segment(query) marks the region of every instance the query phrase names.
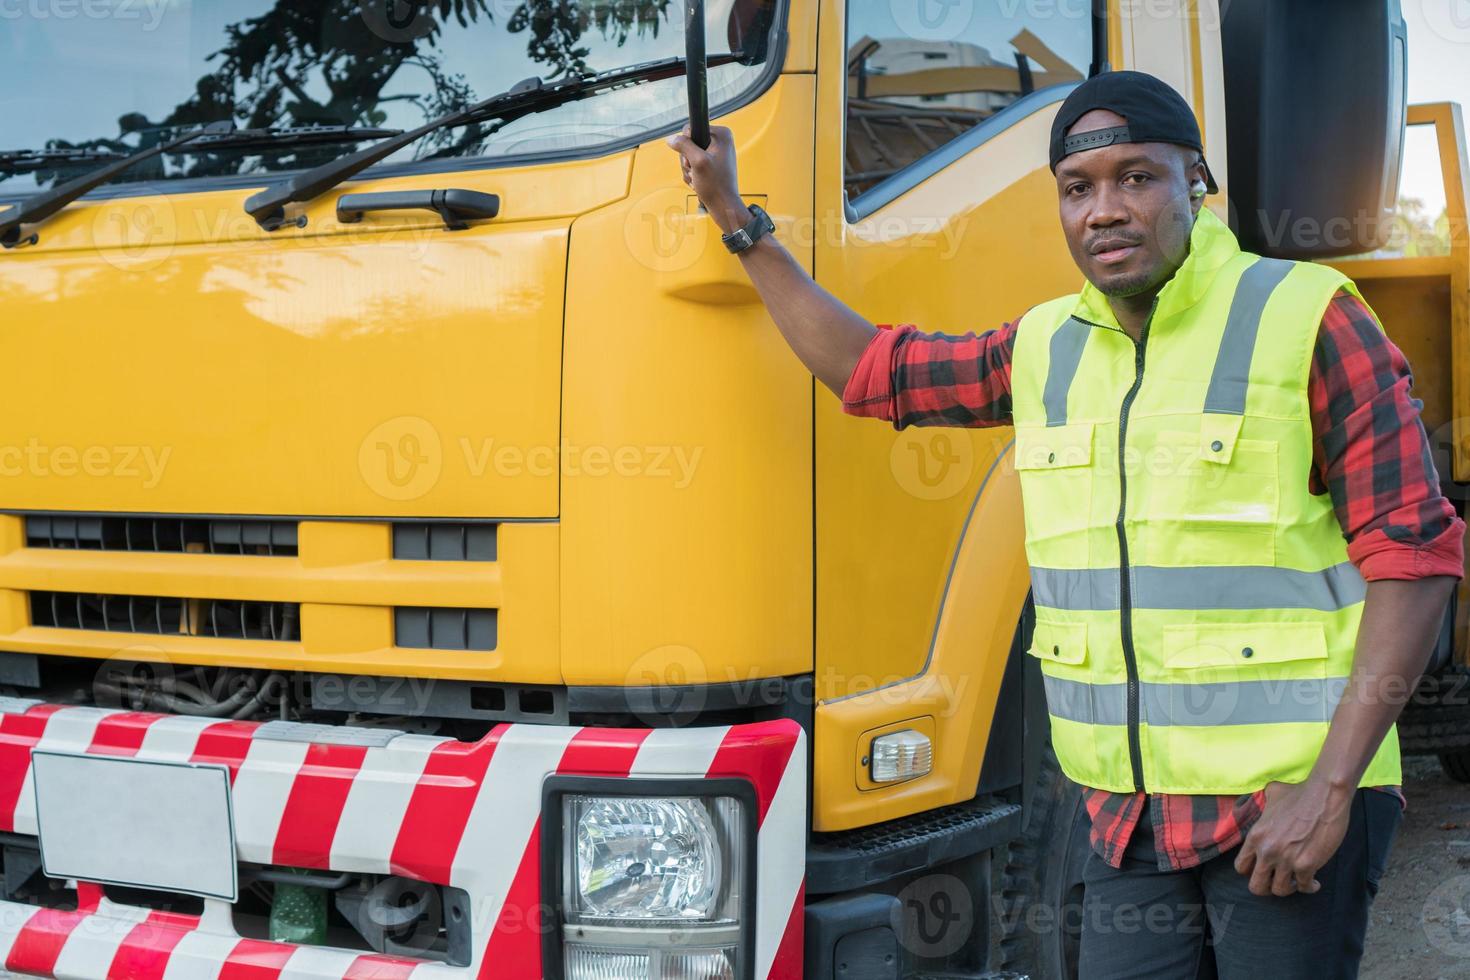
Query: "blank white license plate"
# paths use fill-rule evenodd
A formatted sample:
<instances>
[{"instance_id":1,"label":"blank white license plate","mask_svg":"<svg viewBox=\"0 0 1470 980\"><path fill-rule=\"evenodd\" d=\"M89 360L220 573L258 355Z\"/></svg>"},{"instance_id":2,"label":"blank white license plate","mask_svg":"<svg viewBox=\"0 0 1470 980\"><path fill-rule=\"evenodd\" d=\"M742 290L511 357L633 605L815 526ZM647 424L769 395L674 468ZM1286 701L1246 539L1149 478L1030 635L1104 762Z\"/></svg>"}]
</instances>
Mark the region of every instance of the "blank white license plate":
<instances>
[{"instance_id":1,"label":"blank white license plate","mask_svg":"<svg viewBox=\"0 0 1470 980\"><path fill-rule=\"evenodd\" d=\"M34 750L32 764L41 855L46 875L171 891L235 901L237 894L237 867L228 770L224 767Z\"/></svg>"}]
</instances>

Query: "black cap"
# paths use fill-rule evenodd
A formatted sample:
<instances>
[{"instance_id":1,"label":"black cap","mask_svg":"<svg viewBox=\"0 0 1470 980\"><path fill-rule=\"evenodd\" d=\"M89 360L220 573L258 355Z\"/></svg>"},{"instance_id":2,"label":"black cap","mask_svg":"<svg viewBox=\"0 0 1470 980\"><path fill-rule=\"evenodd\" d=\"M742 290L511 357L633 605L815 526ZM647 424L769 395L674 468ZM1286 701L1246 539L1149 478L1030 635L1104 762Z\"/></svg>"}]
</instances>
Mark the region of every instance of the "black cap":
<instances>
[{"instance_id":1,"label":"black cap","mask_svg":"<svg viewBox=\"0 0 1470 980\"><path fill-rule=\"evenodd\" d=\"M1200 131L1192 110L1180 94L1163 81L1149 74L1133 71L1115 71L1097 75L1080 84L1064 101L1052 125L1050 144L1050 167L1054 174L1061 160L1068 155L1117 143L1169 143L1188 147L1203 153ZM1096 108L1109 110L1126 119L1127 125L1066 135L1079 119ZM1205 164L1208 193L1218 193L1218 185Z\"/></svg>"}]
</instances>

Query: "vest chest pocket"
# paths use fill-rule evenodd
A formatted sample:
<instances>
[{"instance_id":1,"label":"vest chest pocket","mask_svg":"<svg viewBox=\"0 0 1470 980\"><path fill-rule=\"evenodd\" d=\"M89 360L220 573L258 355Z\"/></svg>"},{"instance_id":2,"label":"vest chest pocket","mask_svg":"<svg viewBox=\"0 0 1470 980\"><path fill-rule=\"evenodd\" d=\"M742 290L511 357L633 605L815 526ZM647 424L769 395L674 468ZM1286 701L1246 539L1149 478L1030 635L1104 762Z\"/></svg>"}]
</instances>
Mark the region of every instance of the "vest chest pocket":
<instances>
[{"instance_id":1,"label":"vest chest pocket","mask_svg":"<svg viewBox=\"0 0 1470 980\"><path fill-rule=\"evenodd\" d=\"M1090 523L1093 499L1093 422L1054 426L1018 426L1016 432L1015 465L1021 480L1028 552L1032 565L1084 566L1089 556L1085 532Z\"/></svg>"},{"instance_id":2,"label":"vest chest pocket","mask_svg":"<svg viewBox=\"0 0 1470 980\"><path fill-rule=\"evenodd\" d=\"M1274 441L1239 438L1241 416L1204 415L1198 432L1165 431L1158 434L1155 446L1145 451L1146 478L1152 488L1146 510L1140 513L1141 522L1151 527L1153 550L1170 555L1177 564L1273 564L1275 559L1275 535L1279 512L1279 444Z\"/></svg>"},{"instance_id":3,"label":"vest chest pocket","mask_svg":"<svg viewBox=\"0 0 1470 980\"><path fill-rule=\"evenodd\" d=\"M1039 618L1035 624L1029 653L1046 663L1076 666L1084 664L1087 658L1087 623L1050 622Z\"/></svg>"}]
</instances>

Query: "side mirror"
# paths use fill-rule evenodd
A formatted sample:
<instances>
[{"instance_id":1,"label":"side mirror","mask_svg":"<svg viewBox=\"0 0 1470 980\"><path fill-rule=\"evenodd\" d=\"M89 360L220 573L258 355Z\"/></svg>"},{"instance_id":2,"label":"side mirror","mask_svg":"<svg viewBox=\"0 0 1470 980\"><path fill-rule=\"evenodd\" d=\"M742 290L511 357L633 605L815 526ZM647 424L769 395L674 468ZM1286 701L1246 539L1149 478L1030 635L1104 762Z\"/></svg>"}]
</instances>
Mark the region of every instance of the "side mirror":
<instances>
[{"instance_id":1,"label":"side mirror","mask_svg":"<svg viewBox=\"0 0 1470 980\"><path fill-rule=\"evenodd\" d=\"M735 54L738 62L745 65L756 65L764 62L769 55L771 29L776 13L778 0L734 0L727 23L727 50Z\"/></svg>"},{"instance_id":2,"label":"side mirror","mask_svg":"<svg viewBox=\"0 0 1470 980\"><path fill-rule=\"evenodd\" d=\"M1306 260L1364 253L1380 248L1391 235L1406 121L1407 32L1398 0L1256 0L1228 4L1222 25L1228 140L1228 190L1232 222L1245 249L1270 256Z\"/></svg>"}]
</instances>

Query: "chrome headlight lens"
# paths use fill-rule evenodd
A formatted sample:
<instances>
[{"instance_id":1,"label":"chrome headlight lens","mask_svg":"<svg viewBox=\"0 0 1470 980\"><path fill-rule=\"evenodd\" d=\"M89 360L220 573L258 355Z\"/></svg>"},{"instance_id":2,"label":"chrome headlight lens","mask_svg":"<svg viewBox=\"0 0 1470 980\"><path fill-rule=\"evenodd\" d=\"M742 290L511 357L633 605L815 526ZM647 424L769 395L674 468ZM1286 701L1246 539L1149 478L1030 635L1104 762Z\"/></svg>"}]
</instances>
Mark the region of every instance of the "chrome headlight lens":
<instances>
[{"instance_id":1,"label":"chrome headlight lens","mask_svg":"<svg viewBox=\"0 0 1470 980\"><path fill-rule=\"evenodd\" d=\"M565 799L575 843L573 878L576 887L573 906L577 919L711 920L716 914L724 878L723 853L713 817L704 801L697 798L618 798L572 797Z\"/></svg>"},{"instance_id":2,"label":"chrome headlight lens","mask_svg":"<svg viewBox=\"0 0 1470 980\"><path fill-rule=\"evenodd\" d=\"M751 783L742 779L627 779L553 775L545 785L544 889L559 889L557 925L544 939L549 973L566 980L733 980L747 972L754 945L753 865L757 835L757 802Z\"/></svg>"}]
</instances>

